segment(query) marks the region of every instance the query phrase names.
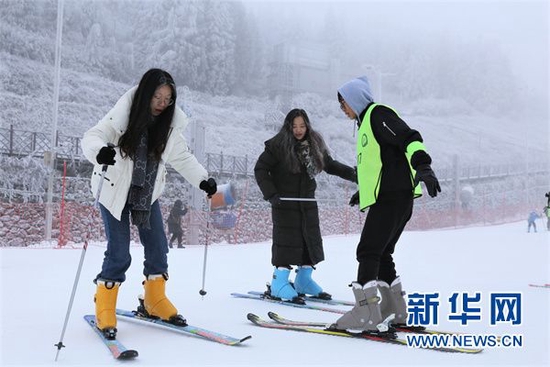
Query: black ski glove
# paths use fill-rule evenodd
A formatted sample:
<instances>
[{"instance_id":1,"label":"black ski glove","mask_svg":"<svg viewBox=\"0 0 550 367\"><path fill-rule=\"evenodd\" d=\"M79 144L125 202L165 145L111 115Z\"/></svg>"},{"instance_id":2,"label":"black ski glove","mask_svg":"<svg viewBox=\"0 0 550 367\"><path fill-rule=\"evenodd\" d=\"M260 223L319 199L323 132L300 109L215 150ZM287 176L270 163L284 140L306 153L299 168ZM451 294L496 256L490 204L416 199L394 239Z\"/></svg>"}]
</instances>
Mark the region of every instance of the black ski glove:
<instances>
[{"instance_id":1,"label":"black ski glove","mask_svg":"<svg viewBox=\"0 0 550 367\"><path fill-rule=\"evenodd\" d=\"M359 192L358 190L351 198L349 202L349 205L353 207L353 206L358 205L359 205L359 199L360 201Z\"/></svg>"},{"instance_id":2,"label":"black ski glove","mask_svg":"<svg viewBox=\"0 0 550 367\"><path fill-rule=\"evenodd\" d=\"M116 153L113 146L109 145L109 146L102 147L96 157L97 162L102 165L114 165L116 161L114 159Z\"/></svg>"},{"instance_id":3,"label":"black ski glove","mask_svg":"<svg viewBox=\"0 0 550 367\"><path fill-rule=\"evenodd\" d=\"M441 191L440 185L437 178L434 173L429 164L421 164L416 169L416 174L414 182L415 182L415 187L421 180L425 183L428 193L432 198L437 196L438 192L442 192Z\"/></svg>"},{"instance_id":4,"label":"black ski glove","mask_svg":"<svg viewBox=\"0 0 550 367\"><path fill-rule=\"evenodd\" d=\"M199 187L202 190L206 192L209 198L214 194L217 192L217 185L216 181L212 178L207 179L209 180L204 180L200 182Z\"/></svg>"},{"instance_id":5,"label":"black ski glove","mask_svg":"<svg viewBox=\"0 0 550 367\"><path fill-rule=\"evenodd\" d=\"M280 197L277 193L270 198L268 199L272 206L275 207L279 206L281 203Z\"/></svg>"}]
</instances>

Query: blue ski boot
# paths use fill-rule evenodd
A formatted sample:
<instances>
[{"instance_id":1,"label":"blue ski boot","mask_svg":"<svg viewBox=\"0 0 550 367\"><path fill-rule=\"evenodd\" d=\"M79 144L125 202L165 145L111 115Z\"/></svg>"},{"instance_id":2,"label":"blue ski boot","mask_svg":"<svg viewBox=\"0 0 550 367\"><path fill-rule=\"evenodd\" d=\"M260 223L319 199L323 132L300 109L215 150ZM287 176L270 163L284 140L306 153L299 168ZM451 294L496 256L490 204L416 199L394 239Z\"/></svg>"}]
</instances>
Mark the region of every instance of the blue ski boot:
<instances>
[{"instance_id":1,"label":"blue ski boot","mask_svg":"<svg viewBox=\"0 0 550 367\"><path fill-rule=\"evenodd\" d=\"M298 294L293 287L289 282L288 278L290 273L290 269L283 267L275 268L273 275L273 280L270 287L270 296L274 298L290 301L292 301L298 298Z\"/></svg>"},{"instance_id":2,"label":"blue ski boot","mask_svg":"<svg viewBox=\"0 0 550 367\"><path fill-rule=\"evenodd\" d=\"M312 266L300 266L296 271L297 273L294 284L295 289L300 296L304 295L308 295L314 297L328 300L333 299L331 295L323 291L321 287L313 280L311 276L314 269Z\"/></svg>"}]
</instances>

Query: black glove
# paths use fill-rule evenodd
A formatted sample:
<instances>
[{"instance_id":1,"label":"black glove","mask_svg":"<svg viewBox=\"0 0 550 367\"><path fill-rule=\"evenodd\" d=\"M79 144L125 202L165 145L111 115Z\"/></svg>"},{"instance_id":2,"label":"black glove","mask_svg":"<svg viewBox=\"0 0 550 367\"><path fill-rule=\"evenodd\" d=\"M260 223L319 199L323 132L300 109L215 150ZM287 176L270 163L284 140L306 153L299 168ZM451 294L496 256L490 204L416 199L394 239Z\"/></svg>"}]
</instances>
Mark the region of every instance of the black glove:
<instances>
[{"instance_id":1,"label":"black glove","mask_svg":"<svg viewBox=\"0 0 550 367\"><path fill-rule=\"evenodd\" d=\"M280 197L277 193L270 198L268 199L272 206L275 207L279 206L281 203Z\"/></svg>"},{"instance_id":2,"label":"black glove","mask_svg":"<svg viewBox=\"0 0 550 367\"><path fill-rule=\"evenodd\" d=\"M217 192L217 186L216 182L213 178L209 178L206 182L206 180L201 181L199 185L199 188L207 193L208 197L210 197Z\"/></svg>"},{"instance_id":3,"label":"black glove","mask_svg":"<svg viewBox=\"0 0 550 367\"><path fill-rule=\"evenodd\" d=\"M436 197L441 190L440 185L437 178L434 173L429 164L421 164L416 169L416 174L414 182L416 186L421 180L425 183L428 194L432 197Z\"/></svg>"},{"instance_id":4,"label":"black glove","mask_svg":"<svg viewBox=\"0 0 550 367\"><path fill-rule=\"evenodd\" d=\"M115 163L114 156L115 158L116 153L113 147L114 146L104 146L106 147L102 147L96 157L96 159L99 164L106 165L114 165Z\"/></svg>"},{"instance_id":5,"label":"black glove","mask_svg":"<svg viewBox=\"0 0 550 367\"><path fill-rule=\"evenodd\" d=\"M349 202L349 205L353 207L353 206L358 205L359 205L359 199L360 201L359 192L358 190L351 198Z\"/></svg>"}]
</instances>

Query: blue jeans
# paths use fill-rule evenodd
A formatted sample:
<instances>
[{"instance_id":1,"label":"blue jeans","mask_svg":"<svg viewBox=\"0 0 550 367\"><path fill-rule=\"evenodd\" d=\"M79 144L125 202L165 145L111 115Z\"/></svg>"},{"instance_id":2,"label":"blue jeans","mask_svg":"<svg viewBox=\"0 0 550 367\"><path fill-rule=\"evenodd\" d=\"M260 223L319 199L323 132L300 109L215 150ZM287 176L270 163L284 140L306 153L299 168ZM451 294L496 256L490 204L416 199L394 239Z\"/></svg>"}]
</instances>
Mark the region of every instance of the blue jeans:
<instances>
[{"instance_id":1,"label":"blue jeans","mask_svg":"<svg viewBox=\"0 0 550 367\"><path fill-rule=\"evenodd\" d=\"M100 207L105 229L107 240L107 249L104 254L104 258L101 273L97 275L97 279L124 282L126 278L125 273L131 265L130 244L130 207L127 203L122 212L121 219L119 222L102 204ZM145 257L143 274L146 275L167 273L168 265L167 261L168 245L164 229L163 220L158 200L151 205L150 220L150 229L138 228L139 236L144 249L144 257Z\"/></svg>"}]
</instances>

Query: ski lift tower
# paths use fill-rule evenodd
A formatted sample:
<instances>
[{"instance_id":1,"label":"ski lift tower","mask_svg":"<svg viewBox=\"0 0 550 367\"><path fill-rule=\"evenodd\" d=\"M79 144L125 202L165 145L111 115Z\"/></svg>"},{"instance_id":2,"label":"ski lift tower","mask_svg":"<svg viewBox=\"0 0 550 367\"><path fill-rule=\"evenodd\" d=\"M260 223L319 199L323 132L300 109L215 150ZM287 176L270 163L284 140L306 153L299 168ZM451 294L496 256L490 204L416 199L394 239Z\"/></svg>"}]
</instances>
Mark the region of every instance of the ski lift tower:
<instances>
[{"instance_id":1,"label":"ski lift tower","mask_svg":"<svg viewBox=\"0 0 550 367\"><path fill-rule=\"evenodd\" d=\"M56 34L55 57L54 80L53 114L51 144L50 151L45 153L44 161L48 168L49 173L48 180L47 200L45 210L45 240L51 240L52 228L53 196L53 183L55 172L56 149L57 139L57 131L58 109L59 98L60 78L61 46L62 37L63 15L64 0L58 0L57 17L57 29Z\"/></svg>"}]
</instances>

